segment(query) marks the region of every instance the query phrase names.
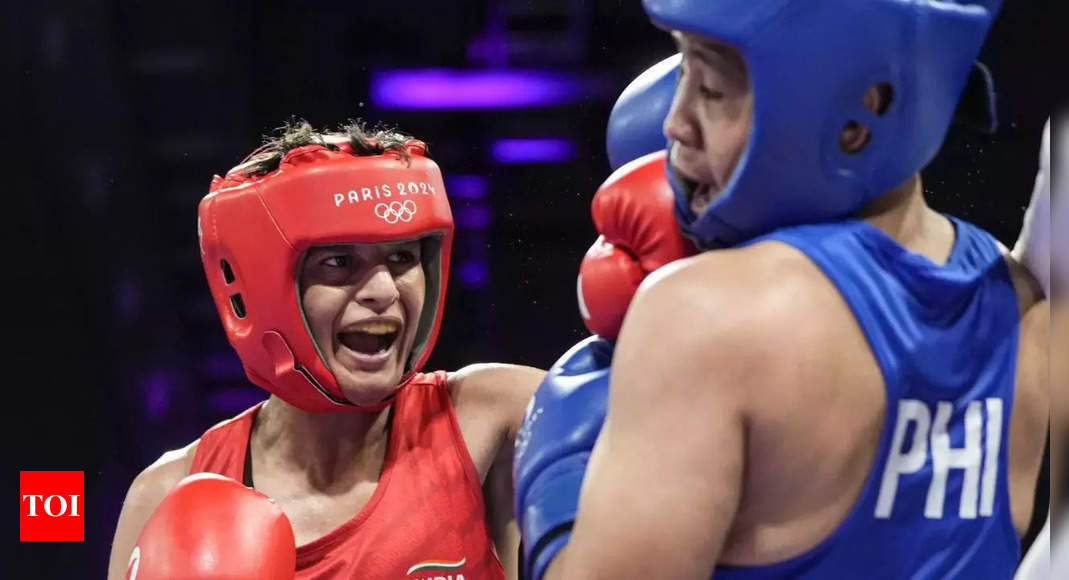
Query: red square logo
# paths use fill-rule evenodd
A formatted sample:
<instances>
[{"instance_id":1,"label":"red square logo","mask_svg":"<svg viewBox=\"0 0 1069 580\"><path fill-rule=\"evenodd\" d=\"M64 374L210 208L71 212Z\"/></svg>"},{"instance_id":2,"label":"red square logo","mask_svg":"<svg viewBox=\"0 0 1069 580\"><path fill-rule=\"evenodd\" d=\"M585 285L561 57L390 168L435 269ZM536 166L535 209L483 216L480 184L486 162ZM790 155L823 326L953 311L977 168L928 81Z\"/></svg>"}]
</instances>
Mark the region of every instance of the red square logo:
<instances>
[{"instance_id":1,"label":"red square logo","mask_svg":"<svg viewBox=\"0 0 1069 580\"><path fill-rule=\"evenodd\" d=\"M84 471L20 471L20 541L84 541Z\"/></svg>"}]
</instances>

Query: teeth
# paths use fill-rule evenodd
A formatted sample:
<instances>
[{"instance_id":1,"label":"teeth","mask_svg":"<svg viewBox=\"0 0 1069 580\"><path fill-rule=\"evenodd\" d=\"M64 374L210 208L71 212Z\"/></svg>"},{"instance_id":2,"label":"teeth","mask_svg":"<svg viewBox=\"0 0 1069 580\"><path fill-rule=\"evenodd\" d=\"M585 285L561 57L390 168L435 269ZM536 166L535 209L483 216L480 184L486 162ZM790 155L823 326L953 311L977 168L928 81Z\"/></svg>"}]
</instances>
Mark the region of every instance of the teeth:
<instances>
[{"instance_id":1,"label":"teeth","mask_svg":"<svg viewBox=\"0 0 1069 580\"><path fill-rule=\"evenodd\" d=\"M352 332L362 332L374 335L385 335L395 332L400 328L397 323L389 321L373 321L355 325L349 330Z\"/></svg>"}]
</instances>

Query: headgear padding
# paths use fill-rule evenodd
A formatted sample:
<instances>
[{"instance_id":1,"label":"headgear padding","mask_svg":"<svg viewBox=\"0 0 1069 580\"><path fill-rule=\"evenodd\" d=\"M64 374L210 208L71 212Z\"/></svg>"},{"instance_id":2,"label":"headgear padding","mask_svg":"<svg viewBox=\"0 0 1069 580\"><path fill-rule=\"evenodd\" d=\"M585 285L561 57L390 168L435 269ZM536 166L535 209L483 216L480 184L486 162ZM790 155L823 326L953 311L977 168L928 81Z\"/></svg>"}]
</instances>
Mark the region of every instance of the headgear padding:
<instances>
[{"instance_id":1,"label":"headgear padding","mask_svg":"<svg viewBox=\"0 0 1069 580\"><path fill-rule=\"evenodd\" d=\"M609 162L613 171L629 162L653 152L665 149L666 143L662 128L671 107L679 74L679 67L682 59L679 53L661 61L642 73L627 86L615 103L609 118L606 141Z\"/></svg>"}]
</instances>

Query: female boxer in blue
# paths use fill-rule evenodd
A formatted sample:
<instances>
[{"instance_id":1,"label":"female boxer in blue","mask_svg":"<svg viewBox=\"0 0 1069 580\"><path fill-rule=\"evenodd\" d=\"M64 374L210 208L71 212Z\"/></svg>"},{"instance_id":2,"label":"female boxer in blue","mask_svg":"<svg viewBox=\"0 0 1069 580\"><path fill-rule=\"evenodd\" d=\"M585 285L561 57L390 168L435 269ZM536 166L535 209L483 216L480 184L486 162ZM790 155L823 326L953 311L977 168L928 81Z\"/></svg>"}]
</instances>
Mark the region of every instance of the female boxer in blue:
<instances>
[{"instance_id":1,"label":"female boxer in blue","mask_svg":"<svg viewBox=\"0 0 1069 580\"><path fill-rule=\"evenodd\" d=\"M572 350L539 389L518 443L517 500L528 573L545 578L730 578L1010 578L1019 558L1019 536L1028 524L1047 431L1048 306L1035 279L991 236L967 222L939 214L925 204L919 171L937 154L968 73L999 6L997 2L971 3L832 0L645 0L653 23L672 32L683 54L683 72L666 126L679 229L708 251L664 268L646 280L628 311L609 369L604 344L591 340ZM608 391L608 414L599 436L588 411L572 404L587 389ZM616 245L643 247L643 232ZM595 216L604 224L622 216Z\"/></svg>"}]
</instances>

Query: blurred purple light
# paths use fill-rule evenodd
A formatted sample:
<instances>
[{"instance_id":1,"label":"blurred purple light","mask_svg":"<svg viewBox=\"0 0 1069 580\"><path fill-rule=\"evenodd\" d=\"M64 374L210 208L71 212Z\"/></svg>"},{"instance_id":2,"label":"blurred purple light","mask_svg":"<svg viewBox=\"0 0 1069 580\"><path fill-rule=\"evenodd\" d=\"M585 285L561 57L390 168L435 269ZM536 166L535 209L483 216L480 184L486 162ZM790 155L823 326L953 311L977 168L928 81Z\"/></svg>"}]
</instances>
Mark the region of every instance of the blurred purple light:
<instances>
[{"instance_id":1,"label":"blurred purple light","mask_svg":"<svg viewBox=\"0 0 1069 580\"><path fill-rule=\"evenodd\" d=\"M201 359L200 369L203 375L209 378L218 380L239 378L244 376L244 370L240 360L234 352L230 350L211 353Z\"/></svg>"},{"instance_id":2,"label":"blurred purple light","mask_svg":"<svg viewBox=\"0 0 1069 580\"><path fill-rule=\"evenodd\" d=\"M236 414L250 407L266 398L267 393L254 387L235 387L217 390L208 398L208 405L214 411L226 415Z\"/></svg>"},{"instance_id":3,"label":"blurred purple light","mask_svg":"<svg viewBox=\"0 0 1069 580\"><path fill-rule=\"evenodd\" d=\"M147 413L152 420L161 420L166 417L169 410L174 383L165 373L159 372L151 377L144 385L144 402Z\"/></svg>"},{"instance_id":4,"label":"blurred purple light","mask_svg":"<svg viewBox=\"0 0 1069 580\"><path fill-rule=\"evenodd\" d=\"M454 215L456 224L459 228L466 229L486 229L492 221L492 216L490 210L485 206L477 205L476 206L456 208Z\"/></svg>"},{"instance_id":5,"label":"blurred purple light","mask_svg":"<svg viewBox=\"0 0 1069 580\"><path fill-rule=\"evenodd\" d=\"M489 189L488 182L484 176L473 175L456 174L445 178L445 183L447 191L450 197L462 199L482 199L486 197Z\"/></svg>"},{"instance_id":6,"label":"blurred purple light","mask_svg":"<svg viewBox=\"0 0 1069 580\"><path fill-rule=\"evenodd\" d=\"M576 152L574 144L567 139L555 138L532 138L528 139L503 139L495 141L491 148L491 154L494 160L500 163L542 163L563 162L574 158Z\"/></svg>"},{"instance_id":7,"label":"blurred purple light","mask_svg":"<svg viewBox=\"0 0 1069 580\"><path fill-rule=\"evenodd\" d=\"M490 276L488 267L485 262L472 260L469 260L462 263L458 270L460 279L463 285L470 288L480 288L485 287L489 280Z\"/></svg>"},{"instance_id":8,"label":"blurred purple light","mask_svg":"<svg viewBox=\"0 0 1069 580\"><path fill-rule=\"evenodd\" d=\"M526 108L562 105L579 101L586 96L586 83L572 76L548 70L518 70L506 69L484 70L434 69L379 70L371 75L370 99L373 106L385 109L435 110Z\"/></svg>"}]
</instances>

